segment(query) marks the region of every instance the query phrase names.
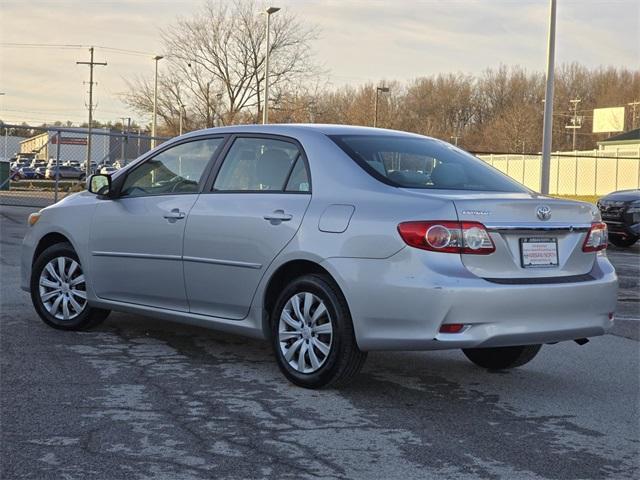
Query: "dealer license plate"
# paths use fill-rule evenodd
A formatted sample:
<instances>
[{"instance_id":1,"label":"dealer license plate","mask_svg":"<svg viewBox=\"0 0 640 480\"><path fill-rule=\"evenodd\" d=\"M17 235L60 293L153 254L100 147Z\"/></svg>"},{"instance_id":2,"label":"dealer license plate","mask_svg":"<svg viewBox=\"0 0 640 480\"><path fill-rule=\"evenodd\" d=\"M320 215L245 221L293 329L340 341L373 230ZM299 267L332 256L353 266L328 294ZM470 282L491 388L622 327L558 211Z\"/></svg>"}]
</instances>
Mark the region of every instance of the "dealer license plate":
<instances>
[{"instance_id":1,"label":"dealer license plate","mask_svg":"<svg viewBox=\"0 0 640 480\"><path fill-rule=\"evenodd\" d=\"M541 238L536 237L532 238L520 238L521 262L522 268L545 268L558 266L558 250L556 238Z\"/></svg>"}]
</instances>

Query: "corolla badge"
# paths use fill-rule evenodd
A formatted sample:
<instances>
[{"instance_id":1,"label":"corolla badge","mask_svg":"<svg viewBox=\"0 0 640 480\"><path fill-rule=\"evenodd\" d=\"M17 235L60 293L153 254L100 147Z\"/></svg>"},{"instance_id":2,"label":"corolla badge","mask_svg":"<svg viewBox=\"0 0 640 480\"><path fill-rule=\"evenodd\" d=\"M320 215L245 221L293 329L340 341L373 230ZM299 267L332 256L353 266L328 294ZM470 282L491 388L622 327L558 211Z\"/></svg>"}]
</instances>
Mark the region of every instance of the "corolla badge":
<instances>
[{"instance_id":1,"label":"corolla badge","mask_svg":"<svg viewBox=\"0 0 640 480\"><path fill-rule=\"evenodd\" d=\"M462 212L461 213L465 215L489 215L491 212L487 210L477 210L473 209L475 210L462 210Z\"/></svg>"},{"instance_id":2,"label":"corolla badge","mask_svg":"<svg viewBox=\"0 0 640 480\"><path fill-rule=\"evenodd\" d=\"M545 205L539 205L536 210L536 214L539 219L544 221L550 219L551 217L551 210L549 206Z\"/></svg>"}]
</instances>

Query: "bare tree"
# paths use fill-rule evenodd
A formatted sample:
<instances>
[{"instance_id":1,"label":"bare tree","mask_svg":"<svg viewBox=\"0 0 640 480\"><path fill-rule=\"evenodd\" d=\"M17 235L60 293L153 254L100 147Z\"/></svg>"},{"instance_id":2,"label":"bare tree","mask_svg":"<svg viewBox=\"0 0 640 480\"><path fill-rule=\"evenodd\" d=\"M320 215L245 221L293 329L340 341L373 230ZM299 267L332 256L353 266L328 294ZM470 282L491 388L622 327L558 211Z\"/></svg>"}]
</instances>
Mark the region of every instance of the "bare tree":
<instances>
[{"instance_id":1,"label":"bare tree","mask_svg":"<svg viewBox=\"0 0 640 480\"><path fill-rule=\"evenodd\" d=\"M262 88L264 83L266 47L265 17L255 0L236 0L232 3L220 0L209 0L194 16L180 19L162 33L167 58L160 81L158 114L168 129L172 132L179 116L181 105L187 105L189 122L195 127L206 127L242 122L258 121L262 106ZM310 45L317 36L316 29L305 24L288 11L282 11L272 17L270 47L270 82L276 99L320 71L313 62ZM152 109L153 91L149 80L138 80L129 85L129 92L123 96L125 102L138 112L148 114Z\"/></svg>"}]
</instances>

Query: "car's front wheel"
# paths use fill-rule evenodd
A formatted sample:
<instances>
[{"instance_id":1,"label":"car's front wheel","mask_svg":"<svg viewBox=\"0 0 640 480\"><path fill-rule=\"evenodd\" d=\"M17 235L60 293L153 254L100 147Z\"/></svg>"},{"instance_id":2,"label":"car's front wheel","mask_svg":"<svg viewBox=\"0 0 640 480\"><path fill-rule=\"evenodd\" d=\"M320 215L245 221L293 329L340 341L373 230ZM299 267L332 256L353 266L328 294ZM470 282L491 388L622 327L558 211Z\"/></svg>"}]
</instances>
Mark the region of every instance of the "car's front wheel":
<instances>
[{"instance_id":1,"label":"car's front wheel","mask_svg":"<svg viewBox=\"0 0 640 480\"><path fill-rule=\"evenodd\" d=\"M633 245L638 241L640 237L634 236L628 236L624 237L624 236L610 234L609 237L609 241L614 245L618 247L622 247L624 248L629 247Z\"/></svg>"},{"instance_id":2,"label":"car's front wheel","mask_svg":"<svg viewBox=\"0 0 640 480\"><path fill-rule=\"evenodd\" d=\"M366 353L358 348L347 303L339 289L329 276L312 274L300 277L292 281L281 293L272 312L271 320L272 344L279 367L288 380L297 385L307 388L319 388L346 383L359 372L366 358Z\"/></svg>"},{"instance_id":3,"label":"car's front wheel","mask_svg":"<svg viewBox=\"0 0 640 480\"><path fill-rule=\"evenodd\" d=\"M84 330L96 326L106 319L110 311L91 307L87 303L86 281L83 270L78 257L72 246L67 243L59 243L48 248L39 255L32 268L30 286L32 302L41 319L48 325L54 328L65 330Z\"/></svg>"},{"instance_id":4,"label":"car's front wheel","mask_svg":"<svg viewBox=\"0 0 640 480\"><path fill-rule=\"evenodd\" d=\"M475 364L481 367L491 370L500 370L518 367L527 363L535 357L541 348L541 345L532 345L505 347L477 348L463 349L463 353Z\"/></svg>"}]
</instances>

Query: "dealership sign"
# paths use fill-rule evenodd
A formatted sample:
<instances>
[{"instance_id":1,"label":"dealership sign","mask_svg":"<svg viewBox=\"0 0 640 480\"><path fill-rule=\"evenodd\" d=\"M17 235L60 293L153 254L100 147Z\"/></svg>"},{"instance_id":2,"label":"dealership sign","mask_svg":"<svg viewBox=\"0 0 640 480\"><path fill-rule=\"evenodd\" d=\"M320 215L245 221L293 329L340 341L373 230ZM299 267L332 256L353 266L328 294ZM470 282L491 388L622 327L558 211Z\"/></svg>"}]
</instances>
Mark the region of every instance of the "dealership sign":
<instances>
[{"instance_id":1,"label":"dealership sign","mask_svg":"<svg viewBox=\"0 0 640 480\"><path fill-rule=\"evenodd\" d=\"M87 146L87 139L80 137L59 137L56 134L51 141L52 144L58 144L58 138L60 144L73 145L78 145Z\"/></svg>"},{"instance_id":2,"label":"dealership sign","mask_svg":"<svg viewBox=\"0 0 640 480\"><path fill-rule=\"evenodd\" d=\"M593 133L598 133L619 132L624 130L625 108L623 107L614 107L612 108L598 108L593 110Z\"/></svg>"}]
</instances>

